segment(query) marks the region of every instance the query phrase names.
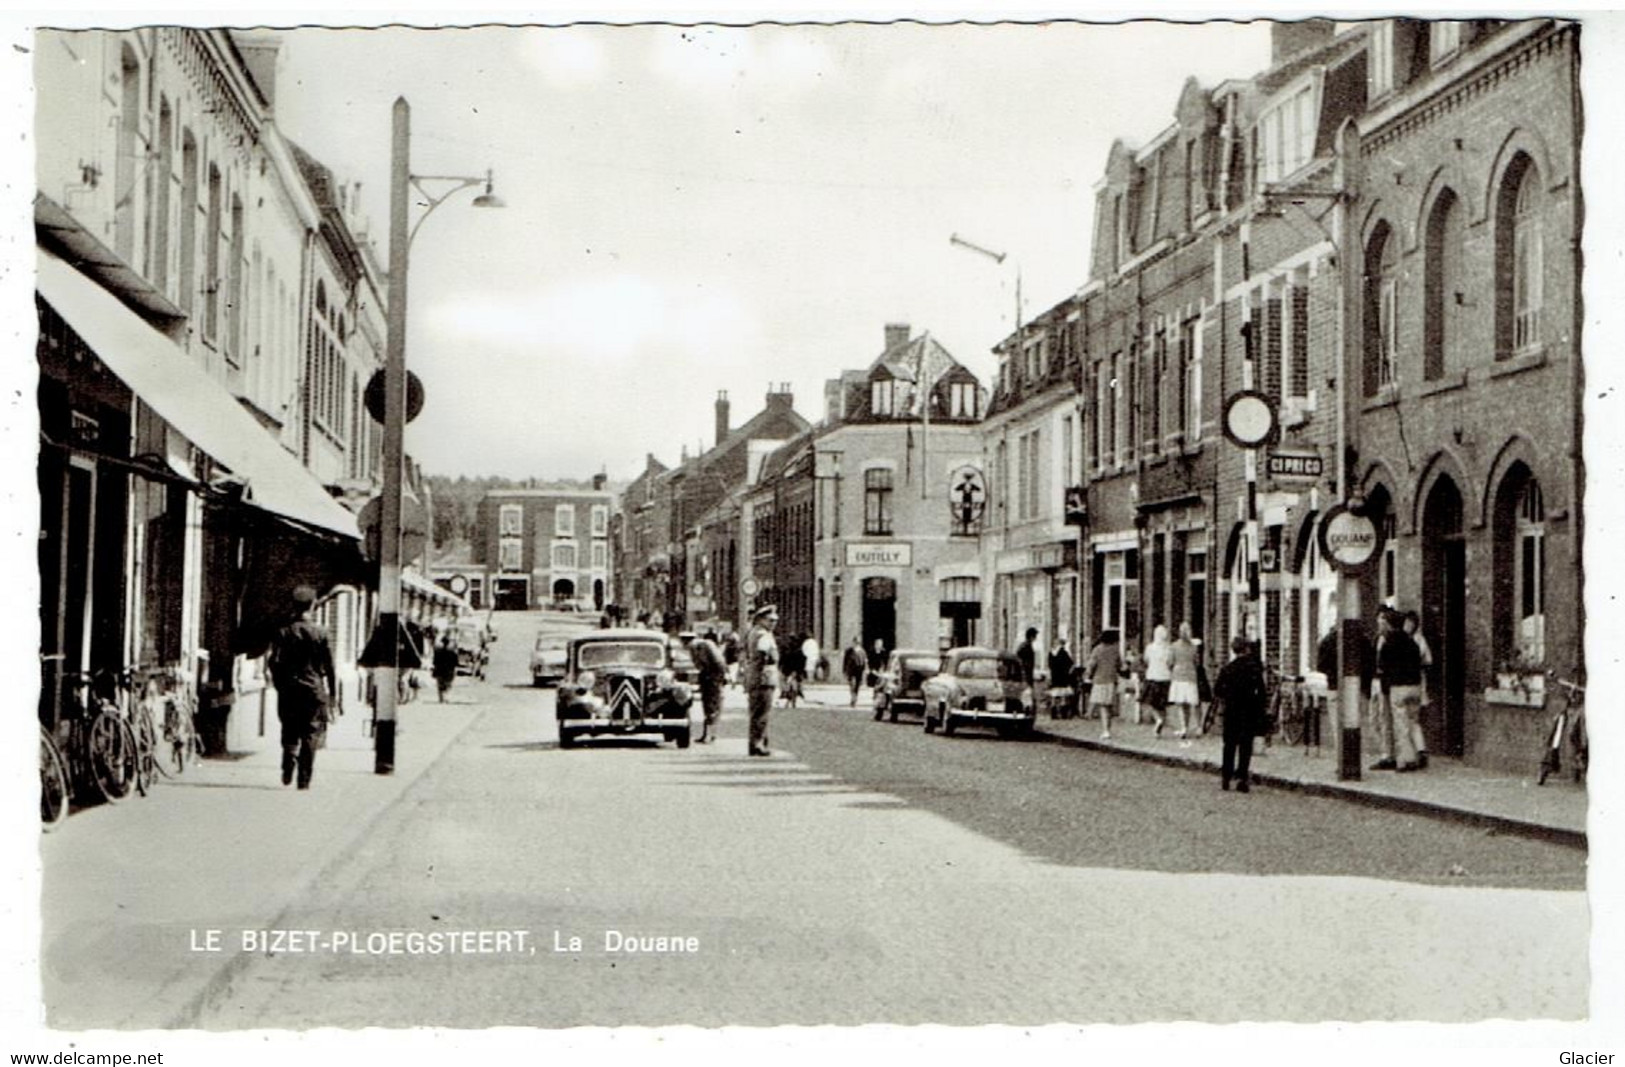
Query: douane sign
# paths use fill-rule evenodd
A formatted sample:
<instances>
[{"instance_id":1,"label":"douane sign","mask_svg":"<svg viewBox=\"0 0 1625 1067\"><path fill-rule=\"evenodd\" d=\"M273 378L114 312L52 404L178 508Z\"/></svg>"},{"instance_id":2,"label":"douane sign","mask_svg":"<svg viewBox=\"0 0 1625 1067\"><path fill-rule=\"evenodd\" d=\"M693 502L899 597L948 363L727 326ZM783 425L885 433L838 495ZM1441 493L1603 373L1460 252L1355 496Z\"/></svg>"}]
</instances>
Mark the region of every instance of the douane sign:
<instances>
[{"instance_id":1,"label":"douane sign","mask_svg":"<svg viewBox=\"0 0 1625 1067\"><path fill-rule=\"evenodd\" d=\"M1371 517L1351 509L1345 504L1339 504L1329 510L1320 524L1319 533L1320 546L1323 557L1344 573L1359 572L1381 553L1383 538L1381 528Z\"/></svg>"}]
</instances>

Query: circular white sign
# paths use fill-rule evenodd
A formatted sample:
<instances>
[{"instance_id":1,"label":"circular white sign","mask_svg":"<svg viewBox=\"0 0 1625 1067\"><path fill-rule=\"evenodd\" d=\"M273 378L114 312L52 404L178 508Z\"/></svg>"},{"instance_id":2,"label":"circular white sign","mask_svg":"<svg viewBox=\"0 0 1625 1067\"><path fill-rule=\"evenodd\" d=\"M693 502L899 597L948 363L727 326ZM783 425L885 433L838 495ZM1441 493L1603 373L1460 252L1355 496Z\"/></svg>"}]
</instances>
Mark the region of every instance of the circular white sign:
<instances>
[{"instance_id":1,"label":"circular white sign","mask_svg":"<svg viewBox=\"0 0 1625 1067\"><path fill-rule=\"evenodd\" d=\"M1337 506L1328 511L1319 530L1322 553L1335 566L1342 570L1351 571L1363 568L1379 553L1382 545L1382 535L1379 527L1371 517L1351 510L1344 506Z\"/></svg>"},{"instance_id":2,"label":"circular white sign","mask_svg":"<svg viewBox=\"0 0 1625 1067\"><path fill-rule=\"evenodd\" d=\"M452 576L449 582L450 591L457 595L463 595L467 590L469 584L467 579L464 575L458 574Z\"/></svg>"},{"instance_id":3,"label":"circular white sign","mask_svg":"<svg viewBox=\"0 0 1625 1067\"><path fill-rule=\"evenodd\" d=\"M753 596L758 592L760 585L754 577L747 577L741 583L741 590L744 595L748 597Z\"/></svg>"},{"instance_id":4,"label":"circular white sign","mask_svg":"<svg viewBox=\"0 0 1625 1067\"><path fill-rule=\"evenodd\" d=\"M1224 431L1233 442L1242 447L1255 447L1267 441L1274 430L1275 416L1273 406L1264 394L1249 391L1233 394L1226 406L1224 416Z\"/></svg>"}]
</instances>

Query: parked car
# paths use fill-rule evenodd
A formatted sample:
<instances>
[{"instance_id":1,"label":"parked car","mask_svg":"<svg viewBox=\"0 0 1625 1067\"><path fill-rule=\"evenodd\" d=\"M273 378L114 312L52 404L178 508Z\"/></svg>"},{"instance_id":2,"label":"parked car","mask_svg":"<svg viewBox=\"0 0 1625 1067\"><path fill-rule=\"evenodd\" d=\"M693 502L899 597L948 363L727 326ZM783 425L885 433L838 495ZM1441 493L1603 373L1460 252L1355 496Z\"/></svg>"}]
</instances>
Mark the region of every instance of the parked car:
<instances>
[{"instance_id":1,"label":"parked car","mask_svg":"<svg viewBox=\"0 0 1625 1067\"><path fill-rule=\"evenodd\" d=\"M655 735L684 749L690 745L692 693L688 686L676 680L671 670L668 636L658 631L613 629L596 631L573 638L567 646L565 676L557 690L556 713L560 748L572 748L582 736L620 736Z\"/></svg>"},{"instance_id":2,"label":"parked car","mask_svg":"<svg viewBox=\"0 0 1625 1067\"><path fill-rule=\"evenodd\" d=\"M541 687L560 682L565 675L567 651L565 639L556 635L539 634L531 654L530 667L534 686Z\"/></svg>"},{"instance_id":3,"label":"parked car","mask_svg":"<svg viewBox=\"0 0 1625 1067\"><path fill-rule=\"evenodd\" d=\"M689 685L696 685L698 681L697 670L689 650L684 643L685 639L691 639L698 636L691 632L684 632L671 639L669 644L671 667L676 680Z\"/></svg>"},{"instance_id":4,"label":"parked car","mask_svg":"<svg viewBox=\"0 0 1625 1067\"><path fill-rule=\"evenodd\" d=\"M958 726L991 726L1002 736L1025 736L1031 733L1035 717L1031 690L1026 686L1020 662L1013 654L986 648L963 647L942 654L940 672L925 681L922 687L925 732L933 732L940 726L945 735L951 735Z\"/></svg>"},{"instance_id":5,"label":"parked car","mask_svg":"<svg viewBox=\"0 0 1625 1067\"><path fill-rule=\"evenodd\" d=\"M472 619L462 619L455 624L454 631L458 657L457 673L484 679L489 657L488 645L489 631L484 622Z\"/></svg>"},{"instance_id":6,"label":"parked car","mask_svg":"<svg viewBox=\"0 0 1625 1067\"><path fill-rule=\"evenodd\" d=\"M935 650L913 649L899 649L891 652L885 666L881 672L874 696L875 720L879 721L888 713L891 722L896 722L900 712L923 713L925 707L922 687L925 680L937 674L941 667L942 653Z\"/></svg>"}]
</instances>

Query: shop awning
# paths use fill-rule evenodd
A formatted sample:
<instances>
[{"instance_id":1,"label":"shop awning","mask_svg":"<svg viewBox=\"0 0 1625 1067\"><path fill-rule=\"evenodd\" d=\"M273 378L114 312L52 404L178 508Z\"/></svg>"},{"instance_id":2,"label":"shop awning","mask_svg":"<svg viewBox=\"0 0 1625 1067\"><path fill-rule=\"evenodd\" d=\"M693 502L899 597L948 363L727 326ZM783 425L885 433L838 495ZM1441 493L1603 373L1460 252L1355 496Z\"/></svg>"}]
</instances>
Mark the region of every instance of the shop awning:
<instances>
[{"instance_id":1,"label":"shop awning","mask_svg":"<svg viewBox=\"0 0 1625 1067\"><path fill-rule=\"evenodd\" d=\"M318 529L360 539L355 516L331 497L307 469L268 434L262 425L175 343L156 330L106 290L43 249L38 253L37 291L99 357L147 406L204 452L246 483L246 503Z\"/></svg>"}]
</instances>

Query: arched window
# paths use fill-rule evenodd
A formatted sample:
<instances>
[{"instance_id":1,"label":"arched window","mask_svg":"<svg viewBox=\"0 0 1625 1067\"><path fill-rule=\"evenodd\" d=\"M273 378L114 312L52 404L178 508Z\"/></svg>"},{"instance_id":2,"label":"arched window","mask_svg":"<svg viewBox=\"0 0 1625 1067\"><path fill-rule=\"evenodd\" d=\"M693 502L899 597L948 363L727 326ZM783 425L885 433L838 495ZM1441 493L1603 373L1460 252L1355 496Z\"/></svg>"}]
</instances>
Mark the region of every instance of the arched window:
<instances>
[{"instance_id":1,"label":"arched window","mask_svg":"<svg viewBox=\"0 0 1625 1067\"><path fill-rule=\"evenodd\" d=\"M1525 484L1518 498L1513 526L1514 562L1513 647L1530 662L1544 662L1544 507L1539 483L1531 477Z\"/></svg>"},{"instance_id":2,"label":"arched window","mask_svg":"<svg viewBox=\"0 0 1625 1067\"><path fill-rule=\"evenodd\" d=\"M1366 247L1363 302L1365 351L1364 384L1366 395L1371 395L1398 382L1398 241L1386 222L1378 224Z\"/></svg>"},{"instance_id":3,"label":"arched window","mask_svg":"<svg viewBox=\"0 0 1625 1067\"><path fill-rule=\"evenodd\" d=\"M1457 316L1464 301L1463 279L1461 274L1464 212L1454 192L1446 187L1438 196L1426 224L1424 319L1424 380L1434 380L1444 376L1459 360L1454 351L1460 340Z\"/></svg>"},{"instance_id":4,"label":"arched window","mask_svg":"<svg viewBox=\"0 0 1625 1067\"><path fill-rule=\"evenodd\" d=\"M1519 154L1507 168L1497 200L1496 251L1496 300L1497 358L1506 358L1541 343L1543 243L1540 221L1539 173L1527 155Z\"/></svg>"}]
</instances>

